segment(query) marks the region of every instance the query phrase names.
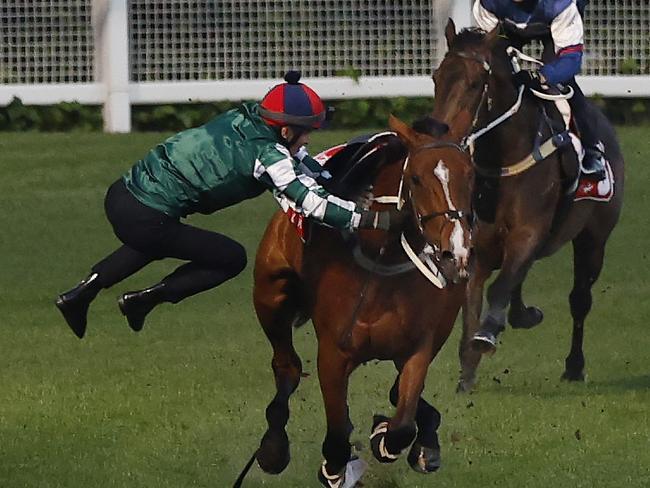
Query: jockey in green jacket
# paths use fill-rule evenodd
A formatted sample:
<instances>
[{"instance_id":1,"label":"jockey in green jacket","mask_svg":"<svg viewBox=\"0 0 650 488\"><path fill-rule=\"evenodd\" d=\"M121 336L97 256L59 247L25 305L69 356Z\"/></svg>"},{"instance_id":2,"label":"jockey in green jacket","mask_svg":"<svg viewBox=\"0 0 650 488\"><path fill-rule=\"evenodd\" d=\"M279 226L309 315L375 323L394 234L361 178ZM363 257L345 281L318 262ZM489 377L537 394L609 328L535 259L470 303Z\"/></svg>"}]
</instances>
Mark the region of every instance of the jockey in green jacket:
<instances>
[{"instance_id":1,"label":"jockey in green jacket","mask_svg":"<svg viewBox=\"0 0 650 488\"><path fill-rule=\"evenodd\" d=\"M305 149L311 131L320 128L325 121L327 110L318 95L306 85L299 83L300 73L290 71L284 79L288 82L273 87L260 103L246 103L217 117L200 127L180 132L155 147L110 187L105 198L106 215L123 245L91 268L91 273L71 290L58 296L56 304L74 333L81 339L86 332L88 306L99 292L123 280L154 260L171 257L188 261L158 283L146 289L123 294L117 301L132 330L139 331L143 326L146 315L157 305L164 302L176 303L187 297L216 286L240 273L247 264L246 252L239 243L221 234L184 224L180 219L194 213L209 214L270 190L281 204L289 204L304 216L341 230L354 231L360 228L387 229L399 225L400 217L390 212L363 211L355 202L344 200L328 193L316 182L315 177L321 170L319 163L309 157Z\"/></svg>"}]
</instances>

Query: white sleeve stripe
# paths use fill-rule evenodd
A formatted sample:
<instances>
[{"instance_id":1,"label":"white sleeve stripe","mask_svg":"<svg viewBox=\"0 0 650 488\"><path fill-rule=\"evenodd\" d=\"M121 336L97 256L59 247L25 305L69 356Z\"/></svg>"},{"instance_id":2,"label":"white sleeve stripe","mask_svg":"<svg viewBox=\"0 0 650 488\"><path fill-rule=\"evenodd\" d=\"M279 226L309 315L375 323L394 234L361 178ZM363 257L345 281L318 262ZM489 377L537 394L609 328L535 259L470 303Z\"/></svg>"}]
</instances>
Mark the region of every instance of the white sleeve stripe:
<instances>
[{"instance_id":1,"label":"white sleeve stripe","mask_svg":"<svg viewBox=\"0 0 650 488\"><path fill-rule=\"evenodd\" d=\"M283 159L267 166L266 171L275 185L279 190L284 191L290 183L292 183L297 177L293 163L291 159Z\"/></svg>"},{"instance_id":2,"label":"white sleeve stripe","mask_svg":"<svg viewBox=\"0 0 650 488\"><path fill-rule=\"evenodd\" d=\"M578 8L574 2L556 17L551 24L551 32L555 47L556 53L569 46L580 45L584 43L584 26Z\"/></svg>"},{"instance_id":3,"label":"white sleeve stripe","mask_svg":"<svg viewBox=\"0 0 650 488\"><path fill-rule=\"evenodd\" d=\"M266 169L259 159L256 159L254 167L254 171L253 174L254 178L259 180L262 175L266 172Z\"/></svg>"},{"instance_id":4,"label":"white sleeve stripe","mask_svg":"<svg viewBox=\"0 0 650 488\"><path fill-rule=\"evenodd\" d=\"M498 24L498 18L492 13L483 7L480 0L476 0L473 7L473 15L477 23L480 28L488 32L493 30Z\"/></svg>"},{"instance_id":5,"label":"white sleeve stripe","mask_svg":"<svg viewBox=\"0 0 650 488\"><path fill-rule=\"evenodd\" d=\"M327 198L327 201L337 206L345 209L352 212L356 210L356 205L354 202L342 199L333 195L329 195Z\"/></svg>"},{"instance_id":6,"label":"white sleeve stripe","mask_svg":"<svg viewBox=\"0 0 650 488\"><path fill-rule=\"evenodd\" d=\"M281 153L288 158L291 158L291 155L288 149L283 145L279 143L276 143L275 146L276 150L277 150Z\"/></svg>"},{"instance_id":7,"label":"white sleeve stripe","mask_svg":"<svg viewBox=\"0 0 650 488\"><path fill-rule=\"evenodd\" d=\"M311 192L320 188L320 186L314 179L307 175L303 174L298 174L297 177L300 183L307 187Z\"/></svg>"},{"instance_id":8,"label":"white sleeve stripe","mask_svg":"<svg viewBox=\"0 0 650 488\"><path fill-rule=\"evenodd\" d=\"M311 216L317 219L322 221L325 215L326 210L327 206L327 201L316 194L311 192L309 192L303 201L301 206L303 210L304 215L308 217Z\"/></svg>"},{"instance_id":9,"label":"white sleeve stripe","mask_svg":"<svg viewBox=\"0 0 650 488\"><path fill-rule=\"evenodd\" d=\"M356 213L353 213L350 225L351 229L355 229L359 228L361 215L362 214L354 212Z\"/></svg>"}]
</instances>

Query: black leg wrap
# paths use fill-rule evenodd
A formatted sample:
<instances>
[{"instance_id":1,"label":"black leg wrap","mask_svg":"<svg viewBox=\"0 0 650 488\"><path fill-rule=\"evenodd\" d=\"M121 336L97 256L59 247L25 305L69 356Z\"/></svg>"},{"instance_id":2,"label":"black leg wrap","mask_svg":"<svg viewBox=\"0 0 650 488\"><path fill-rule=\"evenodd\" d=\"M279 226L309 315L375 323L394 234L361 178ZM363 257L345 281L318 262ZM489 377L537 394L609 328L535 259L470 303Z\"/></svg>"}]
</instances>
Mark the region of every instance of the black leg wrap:
<instances>
[{"instance_id":1,"label":"black leg wrap","mask_svg":"<svg viewBox=\"0 0 650 488\"><path fill-rule=\"evenodd\" d=\"M400 452L394 453L389 451L387 447L389 435L393 443L397 442L401 445L403 440L410 434L407 432L388 432L388 426L389 418L381 415L375 415L373 419L373 424L370 438L372 451L375 458L382 463L393 463L398 459ZM413 429L411 434L411 440L407 440L404 445L408 445L415 436L415 430Z\"/></svg>"},{"instance_id":2,"label":"black leg wrap","mask_svg":"<svg viewBox=\"0 0 650 488\"><path fill-rule=\"evenodd\" d=\"M327 463L327 467L330 474L337 473L344 469L351 456L351 446L347 438L338 434L333 434L328 432L322 446L322 453Z\"/></svg>"}]
</instances>

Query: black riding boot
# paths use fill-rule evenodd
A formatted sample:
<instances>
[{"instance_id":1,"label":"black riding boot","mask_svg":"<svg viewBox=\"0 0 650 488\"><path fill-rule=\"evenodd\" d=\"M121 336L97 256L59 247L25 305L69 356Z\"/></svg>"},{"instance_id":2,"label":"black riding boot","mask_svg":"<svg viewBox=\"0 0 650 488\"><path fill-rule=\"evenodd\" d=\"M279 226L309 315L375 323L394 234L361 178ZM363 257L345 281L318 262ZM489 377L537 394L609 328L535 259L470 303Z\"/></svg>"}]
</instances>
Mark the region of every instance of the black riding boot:
<instances>
[{"instance_id":1,"label":"black riding boot","mask_svg":"<svg viewBox=\"0 0 650 488\"><path fill-rule=\"evenodd\" d=\"M585 151L585 155L582 162L582 174L586 177L596 182L605 179L606 175L605 162L604 147L598 136L596 129L593 122L593 115L589 112L594 110L589 106L585 96L576 82L573 80L569 83L574 90L574 96L569 100Z\"/></svg>"},{"instance_id":2,"label":"black riding boot","mask_svg":"<svg viewBox=\"0 0 650 488\"><path fill-rule=\"evenodd\" d=\"M63 315L69 326L78 338L83 338L87 327L87 315L90 304L102 288L98 278L100 276L96 273L92 273L74 288L58 296L55 303Z\"/></svg>"},{"instance_id":3,"label":"black riding boot","mask_svg":"<svg viewBox=\"0 0 650 488\"><path fill-rule=\"evenodd\" d=\"M128 292L122 295L118 300L119 307L122 313L126 318L131 329L137 332L143 328L145 319L148 313L157 305L167 301L164 296L165 287L165 283L160 283L149 288L139 291Z\"/></svg>"},{"instance_id":4,"label":"black riding boot","mask_svg":"<svg viewBox=\"0 0 650 488\"><path fill-rule=\"evenodd\" d=\"M588 145L585 141L585 153L582 164L582 174L586 177L596 182L604 180L606 176L604 148L601 142L598 142L594 145Z\"/></svg>"}]
</instances>

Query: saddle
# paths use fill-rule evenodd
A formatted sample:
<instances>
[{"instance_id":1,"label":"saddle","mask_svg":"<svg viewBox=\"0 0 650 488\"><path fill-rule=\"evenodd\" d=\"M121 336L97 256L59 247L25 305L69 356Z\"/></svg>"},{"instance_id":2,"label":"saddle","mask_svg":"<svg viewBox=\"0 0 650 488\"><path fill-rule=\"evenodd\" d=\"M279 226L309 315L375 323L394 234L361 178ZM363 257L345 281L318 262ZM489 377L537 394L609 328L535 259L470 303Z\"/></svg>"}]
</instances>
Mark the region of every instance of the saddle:
<instances>
[{"instance_id":1,"label":"saddle","mask_svg":"<svg viewBox=\"0 0 650 488\"><path fill-rule=\"evenodd\" d=\"M316 177L316 181L328 192L347 200L354 200L371 185L383 164L396 158L406 156L406 149L395 133L391 132L379 132L379 133L357 136L346 143L331 147L313 157L320 163L323 169L321 173ZM283 208L304 243L309 240L311 222L293 208Z\"/></svg>"},{"instance_id":2,"label":"saddle","mask_svg":"<svg viewBox=\"0 0 650 488\"><path fill-rule=\"evenodd\" d=\"M345 143L323 151L314 157L323 167L326 178L318 178L318 182L329 192L342 198L353 200L374 181L377 172L385 162L390 161L397 157L405 156L407 151L395 133L391 132L380 132L378 133L358 136Z\"/></svg>"}]
</instances>

